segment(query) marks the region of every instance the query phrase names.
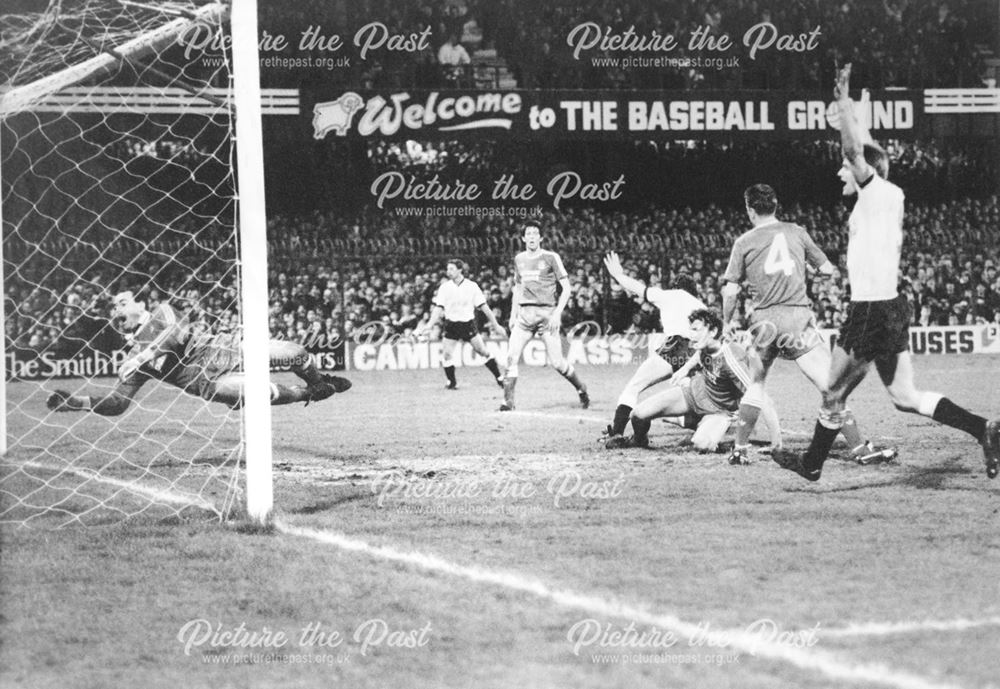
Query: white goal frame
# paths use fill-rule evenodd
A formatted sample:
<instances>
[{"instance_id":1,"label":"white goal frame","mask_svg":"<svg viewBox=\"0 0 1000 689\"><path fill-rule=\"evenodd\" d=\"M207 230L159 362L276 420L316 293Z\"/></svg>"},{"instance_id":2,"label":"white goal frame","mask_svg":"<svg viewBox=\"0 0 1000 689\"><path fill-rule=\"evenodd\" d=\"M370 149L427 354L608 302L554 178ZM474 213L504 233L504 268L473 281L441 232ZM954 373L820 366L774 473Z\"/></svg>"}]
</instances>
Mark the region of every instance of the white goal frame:
<instances>
[{"instance_id":1,"label":"white goal frame","mask_svg":"<svg viewBox=\"0 0 1000 689\"><path fill-rule=\"evenodd\" d=\"M246 471L246 511L251 520L265 525L271 521L273 505L272 444L268 345L269 341L265 188L263 170L262 115L257 30L257 0L231 0L230 14L233 64L230 97L235 110L237 172L236 179L238 209L239 273L243 327L242 341L244 372L243 436L242 440ZM121 59L112 54L102 54L73 67L0 95L0 115L27 107L31 102L114 67ZM193 22L219 17L224 5L214 4L200 9L191 17L174 20L154 31L134 38L115 49L116 54L127 59L140 58L178 35ZM0 339L0 355L4 363L4 374L0 382L0 455L7 453L6 336ZM2 237L0 239L0 284L5 284ZM6 322L5 299L0 304L0 322ZM3 218L3 202L0 194L0 224Z\"/></svg>"},{"instance_id":2,"label":"white goal frame","mask_svg":"<svg viewBox=\"0 0 1000 689\"><path fill-rule=\"evenodd\" d=\"M265 525L270 519L273 506L272 442L268 345L269 341L267 248L265 194L263 170L262 120L257 30L257 0L234 0L230 16L233 41L233 91L236 110L238 214L241 268L240 272L243 318L243 349L245 380L243 415L244 419L247 495L247 513L252 520Z\"/></svg>"}]
</instances>

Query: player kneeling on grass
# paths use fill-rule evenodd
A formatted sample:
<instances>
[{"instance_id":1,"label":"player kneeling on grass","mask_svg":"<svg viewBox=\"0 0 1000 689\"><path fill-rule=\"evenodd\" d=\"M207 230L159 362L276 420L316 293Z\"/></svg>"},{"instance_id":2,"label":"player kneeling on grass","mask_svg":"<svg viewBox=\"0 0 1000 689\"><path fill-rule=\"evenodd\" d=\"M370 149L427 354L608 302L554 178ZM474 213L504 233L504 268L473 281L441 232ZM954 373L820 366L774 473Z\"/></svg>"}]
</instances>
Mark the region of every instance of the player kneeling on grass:
<instances>
[{"instance_id":1,"label":"player kneeling on grass","mask_svg":"<svg viewBox=\"0 0 1000 689\"><path fill-rule=\"evenodd\" d=\"M241 362L239 337L233 333L213 334L198 331L165 302L149 312L144 302L136 301L132 292L126 291L114 296L110 320L127 333L131 346L119 372L119 380L110 394L102 395L75 395L58 389L47 398L47 407L54 411L92 411L100 415L115 416L123 413L144 384L153 378L209 401L219 402L238 409L243 401L243 374L238 372ZM271 366L287 366L305 382L305 387L271 383L271 403L275 405L322 400L351 388L350 380L320 374L303 347L294 342L270 341Z\"/></svg>"},{"instance_id":2,"label":"player kneeling on grass","mask_svg":"<svg viewBox=\"0 0 1000 689\"><path fill-rule=\"evenodd\" d=\"M626 274L617 253L609 252L603 261L611 278L630 294L640 296L658 309L664 341L662 345L642 363L626 384L619 396L613 420L606 432L606 448L611 449L628 446L624 435L631 412L636 407L641 394L652 387L667 380L690 359L691 353L688 337L690 331L688 316L694 311L707 308L696 295L696 287L691 277L679 276L672 290L650 287L641 281Z\"/></svg>"},{"instance_id":3,"label":"player kneeling on grass","mask_svg":"<svg viewBox=\"0 0 1000 689\"><path fill-rule=\"evenodd\" d=\"M440 286L434 300L434 308L426 330L428 330L444 316L445 324L443 331L443 355L444 371L448 380L446 389L457 389L454 358L456 348L460 342L469 342L475 352L486 358L485 366L499 386L503 387L503 378L495 359L486 347L482 337L476 329L475 314L477 309L485 315L494 334L500 337L506 337L507 333L497 320L478 284L464 276L468 265L460 259L450 259L446 266L447 280Z\"/></svg>"},{"instance_id":4,"label":"player kneeling on grass","mask_svg":"<svg viewBox=\"0 0 1000 689\"><path fill-rule=\"evenodd\" d=\"M681 383L692 370L697 370L686 385L677 384L640 402L631 413L631 421L634 432L632 443L637 446L648 446L648 433L653 419L664 417L685 417L694 415L701 418L693 440L699 449L714 450L728 429L731 414L737 410L754 373L762 364L757 357L736 343L722 341L723 325L720 316L712 310L700 309L691 313L688 319L691 325L691 346L695 353L688 362L673 375L672 382ZM761 399L757 405L764 405Z\"/></svg>"}]
</instances>

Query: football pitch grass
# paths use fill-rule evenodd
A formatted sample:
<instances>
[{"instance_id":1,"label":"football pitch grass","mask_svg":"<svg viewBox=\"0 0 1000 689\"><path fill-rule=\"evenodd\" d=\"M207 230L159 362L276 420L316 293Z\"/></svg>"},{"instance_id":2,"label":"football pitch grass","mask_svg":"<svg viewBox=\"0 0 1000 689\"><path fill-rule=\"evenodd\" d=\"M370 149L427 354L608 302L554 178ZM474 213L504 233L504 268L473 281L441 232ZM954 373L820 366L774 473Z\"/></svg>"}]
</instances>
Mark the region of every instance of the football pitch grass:
<instances>
[{"instance_id":1,"label":"football pitch grass","mask_svg":"<svg viewBox=\"0 0 1000 689\"><path fill-rule=\"evenodd\" d=\"M651 433L654 449L606 451L597 440L633 367L579 367L593 399L591 410L579 410L572 388L551 370L523 367L516 413L499 414L500 391L481 369L458 369L460 390L446 392L441 371L349 373L355 388L320 404L273 409L277 527L264 530L191 518L161 520L145 515L117 525L58 529L3 527L0 569L0 679L5 687L767 687L996 687L1000 642L1000 482L986 479L980 447L959 433L893 409L873 372L854 395L851 403L866 437L901 450L897 464L864 467L833 458L817 485L782 470L758 450L753 466L731 467L723 454L697 454L682 444L688 433L656 422ZM1000 414L999 358L988 356L916 357L918 381L987 416ZM806 446L819 398L792 364L779 361L769 382L791 448ZM10 403L41 399L33 382L8 385ZM138 408L121 419L121 439L149 423ZM148 392L149 407L174 396L160 386ZM170 403L172 412L198 411L194 400ZM5 460L5 473L19 460L16 447ZM191 432L214 420L193 418Z\"/></svg>"}]
</instances>

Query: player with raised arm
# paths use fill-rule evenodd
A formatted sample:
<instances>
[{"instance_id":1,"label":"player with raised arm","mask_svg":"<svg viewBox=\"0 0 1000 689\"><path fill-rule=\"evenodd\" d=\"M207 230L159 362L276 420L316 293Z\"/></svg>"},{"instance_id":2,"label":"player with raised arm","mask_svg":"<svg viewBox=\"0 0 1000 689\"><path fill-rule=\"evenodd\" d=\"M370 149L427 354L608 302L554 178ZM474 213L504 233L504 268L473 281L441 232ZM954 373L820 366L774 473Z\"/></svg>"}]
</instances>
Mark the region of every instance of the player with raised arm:
<instances>
[{"instance_id":1,"label":"player with raised arm","mask_svg":"<svg viewBox=\"0 0 1000 689\"><path fill-rule=\"evenodd\" d=\"M659 348L642 363L626 384L619 397L612 424L607 429L605 447L609 449L628 447L635 441L624 436L632 410L638 403L640 394L657 384L668 380L690 360L692 353L690 340L691 328L688 318L692 312L708 308L696 295L696 285L690 277L683 275L677 278L674 289L651 288L641 281L626 274L617 253L611 252L605 256L604 264L610 276L628 292L641 298L658 309L664 339ZM767 411L765 418L772 435L772 442L780 447L781 439L777 416L771 404L765 404ZM723 420L688 419L689 425L723 426L723 433L730 422L728 412ZM695 444L699 449L714 450L718 444L701 444L702 436L696 433Z\"/></svg>"},{"instance_id":2,"label":"player with raised arm","mask_svg":"<svg viewBox=\"0 0 1000 689\"><path fill-rule=\"evenodd\" d=\"M572 365L563 358L560 331L562 314L569 300L571 284L559 254L541 248L541 231L537 225L529 224L524 227L523 238L527 249L516 255L514 262L515 285L513 289L507 364L503 383L505 399L499 411L512 411L515 407L515 388L518 377L518 364L525 346L535 334L541 333L546 349L549 364L576 389L581 406L585 409L591 404L586 386L580 381ZM561 290L557 297L557 285Z\"/></svg>"},{"instance_id":3,"label":"player with raised arm","mask_svg":"<svg viewBox=\"0 0 1000 689\"><path fill-rule=\"evenodd\" d=\"M762 364L755 375L740 405L735 444L730 460L733 465L749 462L749 436L759 416L767 373L777 357L794 360L806 377L822 392L828 389L830 353L817 329L806 285L806 266L810 265L824 275L832 275L835 268L803 227L776 219L778 200L773 189L767 184L756 184L747 188L744 193L746 211L753 227L736 239L724 277L723 296L723 320L728 325L732 320L742 282L747 282L754 305L749 321L748 333ZM877 451L862 439L853 417L848 413L848 422L843 425L843 433L856 460L863 463L894 458L895 450Z\"/></svg>"},{"instance_id":4,"label":"player with raised arm","mask_svg":"<svg viewBox=\"0 0 1000 689\"><path fill-rule=\"evenodd\" d=\"M48 396L47 405L50 410L64 412L88 411L107 416L121 415L147 381L156 379L179 388L192 395L238 409L243 403L243 374L239 372L241 358L239 337L232 333L213 334L198 331L168 304L162 303L149 312L144 302L137 301L130 290L113 297L111 317L129 335L130 349L119 370L119 380L111 392L104 395L77 395L58 389ZM351 388L349 379L320 374L305 348L293 342L271 340L270 345L271 366L288 366L306 383L305 387L271 383L271 405L319 401Z\"/></svg>"},{"instance_id":5,"label":"player with raised arm","mask_svg":"<svg viewBox=\"0 0 1000 689\"><path fill-rule=\"evenodd\" d=\"M730 415L736 411L761 362L755 355L736 343L723 341L723 323L718 314L710 309L698 309L689 314L690 342L695 354L673 374L672 381L676 383L640 402L632 412L631 421L634 432L633 445L648 446L648 434L652 420L657 418L694 415L702 419L692 440L697 447L714 447L720 442L730 424ZM680 384L692 371L696 371L686 386Z\"/></svg>"},{"instance_id":6,"label":"player with raised arm","mask_svg":"<svg viewBox=\"0 0 1000 689\"><path fill-rule=\"evenodd\" d=\"M468 266L463 260L455 258L448 261L446 265L447 280L440 286L433 300L434 305L428 327L438 322L443 315L445 322L443 333L443 355L444 371L448 382L445 388L453 390L458 388L455 374L454 353L459 342L469 342L476 353L486 357L485 365L498 385L503 386L503 379L497 363L486 347L482 337L476 329L475 314L477 309L485 315L493 332L500 337L506 337L507 333L497 320L478 284L465 276Z\"/></svg>"},{"instance_id":7,"label":"player with raised arm","mask_svg":"<svg viewBox=\"0 0 1000 689\"><path fill-rule=\"evenodd\" d=\"M865 376L872 361L895 407L902 412L916 413L965 432L977 440L983 447L987 477L995 478L1000 460L1000 419L989 421L960 407L939 393L916 389L908 335L910 309L906 296L897 291L903 234L904 192L888 180L888 157L857 121L849 94L850 64L839 70L835 89L844 161L838 175L844 184L844 195L858 195L849 218L847 262L851 299L833 357L829 389L823 396L823 403L810 445L805 455L782 453L773 456L780 465L813 482L819 479L832 442L844 422L845 400Z\"/></svg>"}]
</instances>

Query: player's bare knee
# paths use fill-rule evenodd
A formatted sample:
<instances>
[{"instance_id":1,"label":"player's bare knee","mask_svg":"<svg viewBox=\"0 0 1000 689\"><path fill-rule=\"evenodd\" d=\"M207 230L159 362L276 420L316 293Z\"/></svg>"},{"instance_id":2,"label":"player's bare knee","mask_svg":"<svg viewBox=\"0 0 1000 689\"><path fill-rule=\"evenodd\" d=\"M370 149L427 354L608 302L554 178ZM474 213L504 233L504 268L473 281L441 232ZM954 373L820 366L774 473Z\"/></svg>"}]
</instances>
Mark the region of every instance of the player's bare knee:
<instances>
[{"instance_id":1,"label":"player's bare knee","mask_svg":"<svg viewBox=\"0 0 1000 689\"><path fill-rule=\"evenodd\" d=\"M692 438L692 444L695 449L702 452L715 452L718 447L718 443L711 438L704 436L700 436L697 432Z\"/></svg>"},{"instance_id":2,"label":"player's bare knee","mask_svg":"<svg viewBox=\"0 0 1000 689\"><path fill-rule=\"evenodd\" d=\"M920 403L920 393L914 388L910 386L902 387L895 387L891 386L887 389L891 400L896 409L903 412L914 413L918 411Z\"/></svg>"}]
</instances>

